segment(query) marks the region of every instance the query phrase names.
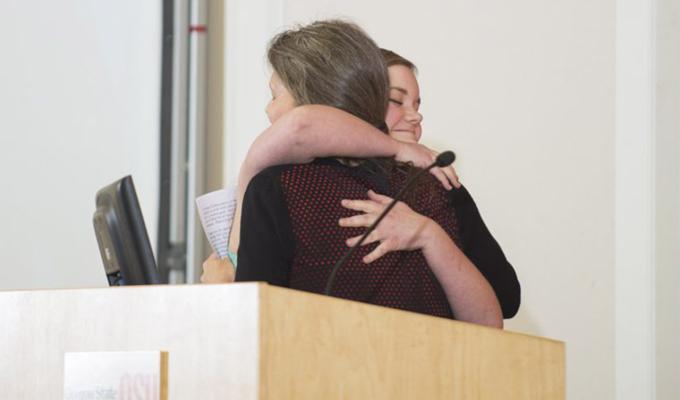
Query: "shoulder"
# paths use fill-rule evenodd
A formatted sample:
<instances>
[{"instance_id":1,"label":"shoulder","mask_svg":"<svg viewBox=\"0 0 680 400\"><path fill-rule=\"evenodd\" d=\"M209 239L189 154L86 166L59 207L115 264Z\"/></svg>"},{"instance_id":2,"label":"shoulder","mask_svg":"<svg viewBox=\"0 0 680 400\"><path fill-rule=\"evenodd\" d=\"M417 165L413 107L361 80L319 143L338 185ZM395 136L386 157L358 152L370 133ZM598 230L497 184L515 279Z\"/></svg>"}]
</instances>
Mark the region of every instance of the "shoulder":
<instances>
[{"instance_id":1,"label":"shoulder","mask_svg":"<svg viewBox=\"0 0 680 400\"><path fill-rule=\"evenodd\" d=\"M338 171L347 168L335 160L331 159L319 159L307 164L291 164L268 167L253 177L247 186L244 199L244 203L259 198L279 199L284 194L290 191L311 190L322 184L333 180L336 176Z\"/></svg>"},{"instance_id":2,"label":"shoulder","mask_svg":"<svg viewBox=\"0 0 680 400\"><path fill-rule=\"evenodd\" d=\"M279 203L282 197L281 192L281 175L291 166L275 166L267 168L260 172L251 179L245 191L243 199L243 209L244 215L254 208L270 208L275 204Z\"/></svg>"},{"instance_id":3,"label":"shoulder","mask_svg":"<svg viewBox=\"0 0 680 400\"><path fill-rule=\"evenodd\" d=\"M305 173L305 172L318 170L349 169L337 160L332 158L317 158L310 163L300 164L290 164L274 166L269 167L263 170L254 177L251 182L257 178L258 181L265 181L280 178L283 174L300 173Z\"/></svg>"},{"instance_id":4,"label":"shoulder","mask_svg":"<svg viewBox=\"0 0 680 400\"><path fill-rule=\"evenodd\" d=\"M465 186L462 186L458 189L454 188L448 192L448 198L450 202L453 206L457 208L476 207L475 203L471 195Z\"/></svg>"},{"instance_id":5,"label":"shoulder","mask_svg":"<svg viewBox=\"0 0 680 400\"><path fill-rule=\"evenodd\" d=\"M246 190L246 193L256 191L266 190L279 185L280 177L287 171L293 168L293 165L282 165L278 166L274 166L266 168L253 177L250 181Z\"/></svg>"},{"instance_id":6,"label":"shoulder","mask_svg":"<svg viewBox=\"0 0 680 400\"><path fill-rule=\"evenodd\" d=\"M294 165L279 165L277 166L272 166L265 169L260 172L251 179L251 183L256 182L254 181L260 182L264 182L278 179L283 173L289 170L293 169Z\"/></svg>"}]
</instances>

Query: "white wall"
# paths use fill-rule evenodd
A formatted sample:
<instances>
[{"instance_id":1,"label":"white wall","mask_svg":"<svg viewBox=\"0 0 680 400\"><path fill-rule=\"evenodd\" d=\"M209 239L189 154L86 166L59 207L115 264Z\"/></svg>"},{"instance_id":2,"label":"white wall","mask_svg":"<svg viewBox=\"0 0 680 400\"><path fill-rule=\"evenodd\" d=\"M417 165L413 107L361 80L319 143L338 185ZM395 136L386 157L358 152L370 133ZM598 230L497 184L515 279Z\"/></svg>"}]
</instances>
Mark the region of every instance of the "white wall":
<instances>
[{"instance_id":1,"label":"white wall","mask_svg":"<svg viewBox=\"0 0 680 400\"><path fill-rule=\"evenodd\" d=\"M680 111L680 50L680 2L673 0L659 0L656 10L657 29L655 38L656 42L656 98L655 185L657 194L655 199L656 275L655 290L656 310L655 317L656 343L655 356L656 394L658 399L680 399L680 345L678 341L680 334L680 266Z\"/></svg>"},{"instance_id":2,"label":"white wall","mask_svg":"<svg viewBox=\"0 0 680 400\"><path fill-rule=\"evenodd\" d=\"M424 116L424 142L438 149L455 149L459 157L458 170L477 202L488 224L516 268L523 286L523 304L517 317L506 324L509 329L566 340L568 397L574 399L612 399L615 394L614 322L615 309L614 216L615 190L615 82L616 4L614 0L593 2L588 0L540 1L536 0L468 2L464 1L383 2L317 0L313 1L260 0L249 11L270 10L266 18L254 20L266 27L240 27L248 6L233 0L243 14L226 14L232 48L227 48L227 67L241 71L226 80L227 101L238 102L239 110L227 107L226 175L234 176L246 147L266 123L262 110L267 100L263 43L274 26L265 24L278 14L280 26L331 16L346 16L363 26L380 45L396 51L413 60L419 67Z\"/></svg>"},{"instance_id":3,"label":"white wall","mask_svg":"<svg viewBox=\"0 0 680 400\"><path fill-rule=\"evenodd\" d=\"M224 157L224 185L236 185L239 168L252 141L268 124L264 109L271 96L268 85L269 73L265 54L268 41L280 28L282 23L281 16L283 4L280 0L255 0L249 1L229 0L224 9L226 51L225 55L226 77L224 82L225 88L225 102L224 106L225 124Z\"/></svg>"},{"instance_id":4,"label":"white wall","mask_svg":"<svg viewBox=\"0 0 680 400\"><path fill-rule=\"evenodd\" d=\"M641 0L618 0L616 18L616 72L615 213L616 238L615 247L615 338L616 398L623 400L654 399L654 247L654 109L654 54L653 1Z\"/></svg>"},{"instance_id":5,"label":"white wall","mask_svg":"<svg viewBox=\"0 0 680 400\"><path fill-rule=\"evenodd\" d=\"M127 174L133 175L143 211L154 245L157 225L161 19L161 2L64 0L56 2L47 0L4 0L0 20L0 47L2 54L0 73L0 167L2 171L2 194L0 200L0 289L23 288L102 286L106 283L91 220L94 209L94 195L99 188Z\"/></svg>"}]
</instances>

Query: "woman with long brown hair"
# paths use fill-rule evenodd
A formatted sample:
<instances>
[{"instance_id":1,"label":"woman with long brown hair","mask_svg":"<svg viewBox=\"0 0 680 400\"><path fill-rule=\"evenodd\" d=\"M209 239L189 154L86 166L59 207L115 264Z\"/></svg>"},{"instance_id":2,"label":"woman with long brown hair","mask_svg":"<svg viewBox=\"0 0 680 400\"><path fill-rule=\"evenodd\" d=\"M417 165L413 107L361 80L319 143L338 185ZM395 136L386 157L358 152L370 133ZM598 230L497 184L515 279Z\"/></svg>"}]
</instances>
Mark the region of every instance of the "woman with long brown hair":
<instances>
[{"instance_id":1,"label":"woman with long brown hair","mask_svg":"<svg viewBox=\"0 0 680 400\"><path fill-rule=\"evenodd\" d=\"M371 210L362 210L367 214L357 215L350 210L369 207L369 203L349 204L343 199L364 197L367 192L376 205L385 200L404 180L403 167L388 161L372 162L365 160L341 161L323 158L310 164L269 168L257 175L250 183L244 199L237 280L264 280L274 284L316 292L322 291L330 269L345 249L347 230L357 236L362 230L356 219L367 220ZM339 273L334 295L372 303L495 326L502 326L500 306L493 290L484 276L456 245L462 235L453 206L448 202L445 190L432 181L417 190L408 205L402 203L389 214L399 216L400 222L416 224L410 232L422 232L411 239L393 245L392 251L377 258L367 267L361 260L381 246L369 245ZM321 104L343 110L372 125L384 129L389 89L385 65L375 44L355 25L337 21L324 21L282 33L273 40L268 54L273 70L271 85L273 99L267 110L273 124L301 104ZM337 228L339 219L350 228Z\"/></svg>"}]
</instances>

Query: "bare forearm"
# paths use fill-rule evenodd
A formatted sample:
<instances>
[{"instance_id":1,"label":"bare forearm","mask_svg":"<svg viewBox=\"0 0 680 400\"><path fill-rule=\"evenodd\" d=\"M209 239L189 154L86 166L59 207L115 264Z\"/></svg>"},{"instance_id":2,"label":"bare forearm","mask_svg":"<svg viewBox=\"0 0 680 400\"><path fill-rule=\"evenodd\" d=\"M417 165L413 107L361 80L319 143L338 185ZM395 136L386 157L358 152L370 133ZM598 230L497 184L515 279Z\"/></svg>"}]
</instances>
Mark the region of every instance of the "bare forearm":
<instances>
[{"instance_id":1,"label":"bare forearm","mask_svg":"<svg viewBox=\"0 0 680 400\"><path fill-rule=\"evenodd\" d=\"M259 136L250 148L240 174L240 178L246 186L250 179L262 170L270 166L292 163L307 163L315 158L332 156L345 157L390 157L396 155L401 144L368 123L341 110L331 107L319 105L305 105L296 108L282 116Z\"/></svg>"},{"instance_id":2,"label":"bare forearm","mask_svg":"<svg viewBox=\"0 0 680 400\"><path fill-rule=\"evenodd\" d=\"M423 253L429 265L445 291L447 298L456 318L460 320L498 328L503 328L501 308L494 291L488 282L475 266L456 245L440 226L432 221L424 237Z\"/></svg>"},{"instance_id":3,"label":"bare forearm","mask_svg":"<svg viewBox=\"0 0 680 400\"><path fill-rule=\"evenodd\" d=\"M366 122L346 112L332 107L319 105L305 105L296 108L283 115L257 137L251 146L239 171L238 184L238 205L230 240L230 248L233 252L239 247L239 222L241 200L250 180L261 171L271 166L285 164L311 162L314 158L331 156L344 157L394 157L405 144L400 143Z\"/></svg>"}]
</instances>

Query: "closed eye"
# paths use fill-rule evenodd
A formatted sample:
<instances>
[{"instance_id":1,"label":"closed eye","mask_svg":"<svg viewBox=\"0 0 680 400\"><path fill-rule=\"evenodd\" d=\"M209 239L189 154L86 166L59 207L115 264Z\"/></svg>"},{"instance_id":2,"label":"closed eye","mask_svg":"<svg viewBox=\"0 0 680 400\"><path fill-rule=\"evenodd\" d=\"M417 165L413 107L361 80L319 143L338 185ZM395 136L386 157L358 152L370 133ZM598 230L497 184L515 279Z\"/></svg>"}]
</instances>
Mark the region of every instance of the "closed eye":
<instances>
[{"instance_id":1,"label":"closed eye","mask_svg":"<svg viewBox=\"0 0 680 400\"><path fill-rule=\"evenodd\" d=\"M403 105L403 102L395 99L390 98L389 101L390 102L396 104L400 106Z\"/></svg>"}]
</instances>

